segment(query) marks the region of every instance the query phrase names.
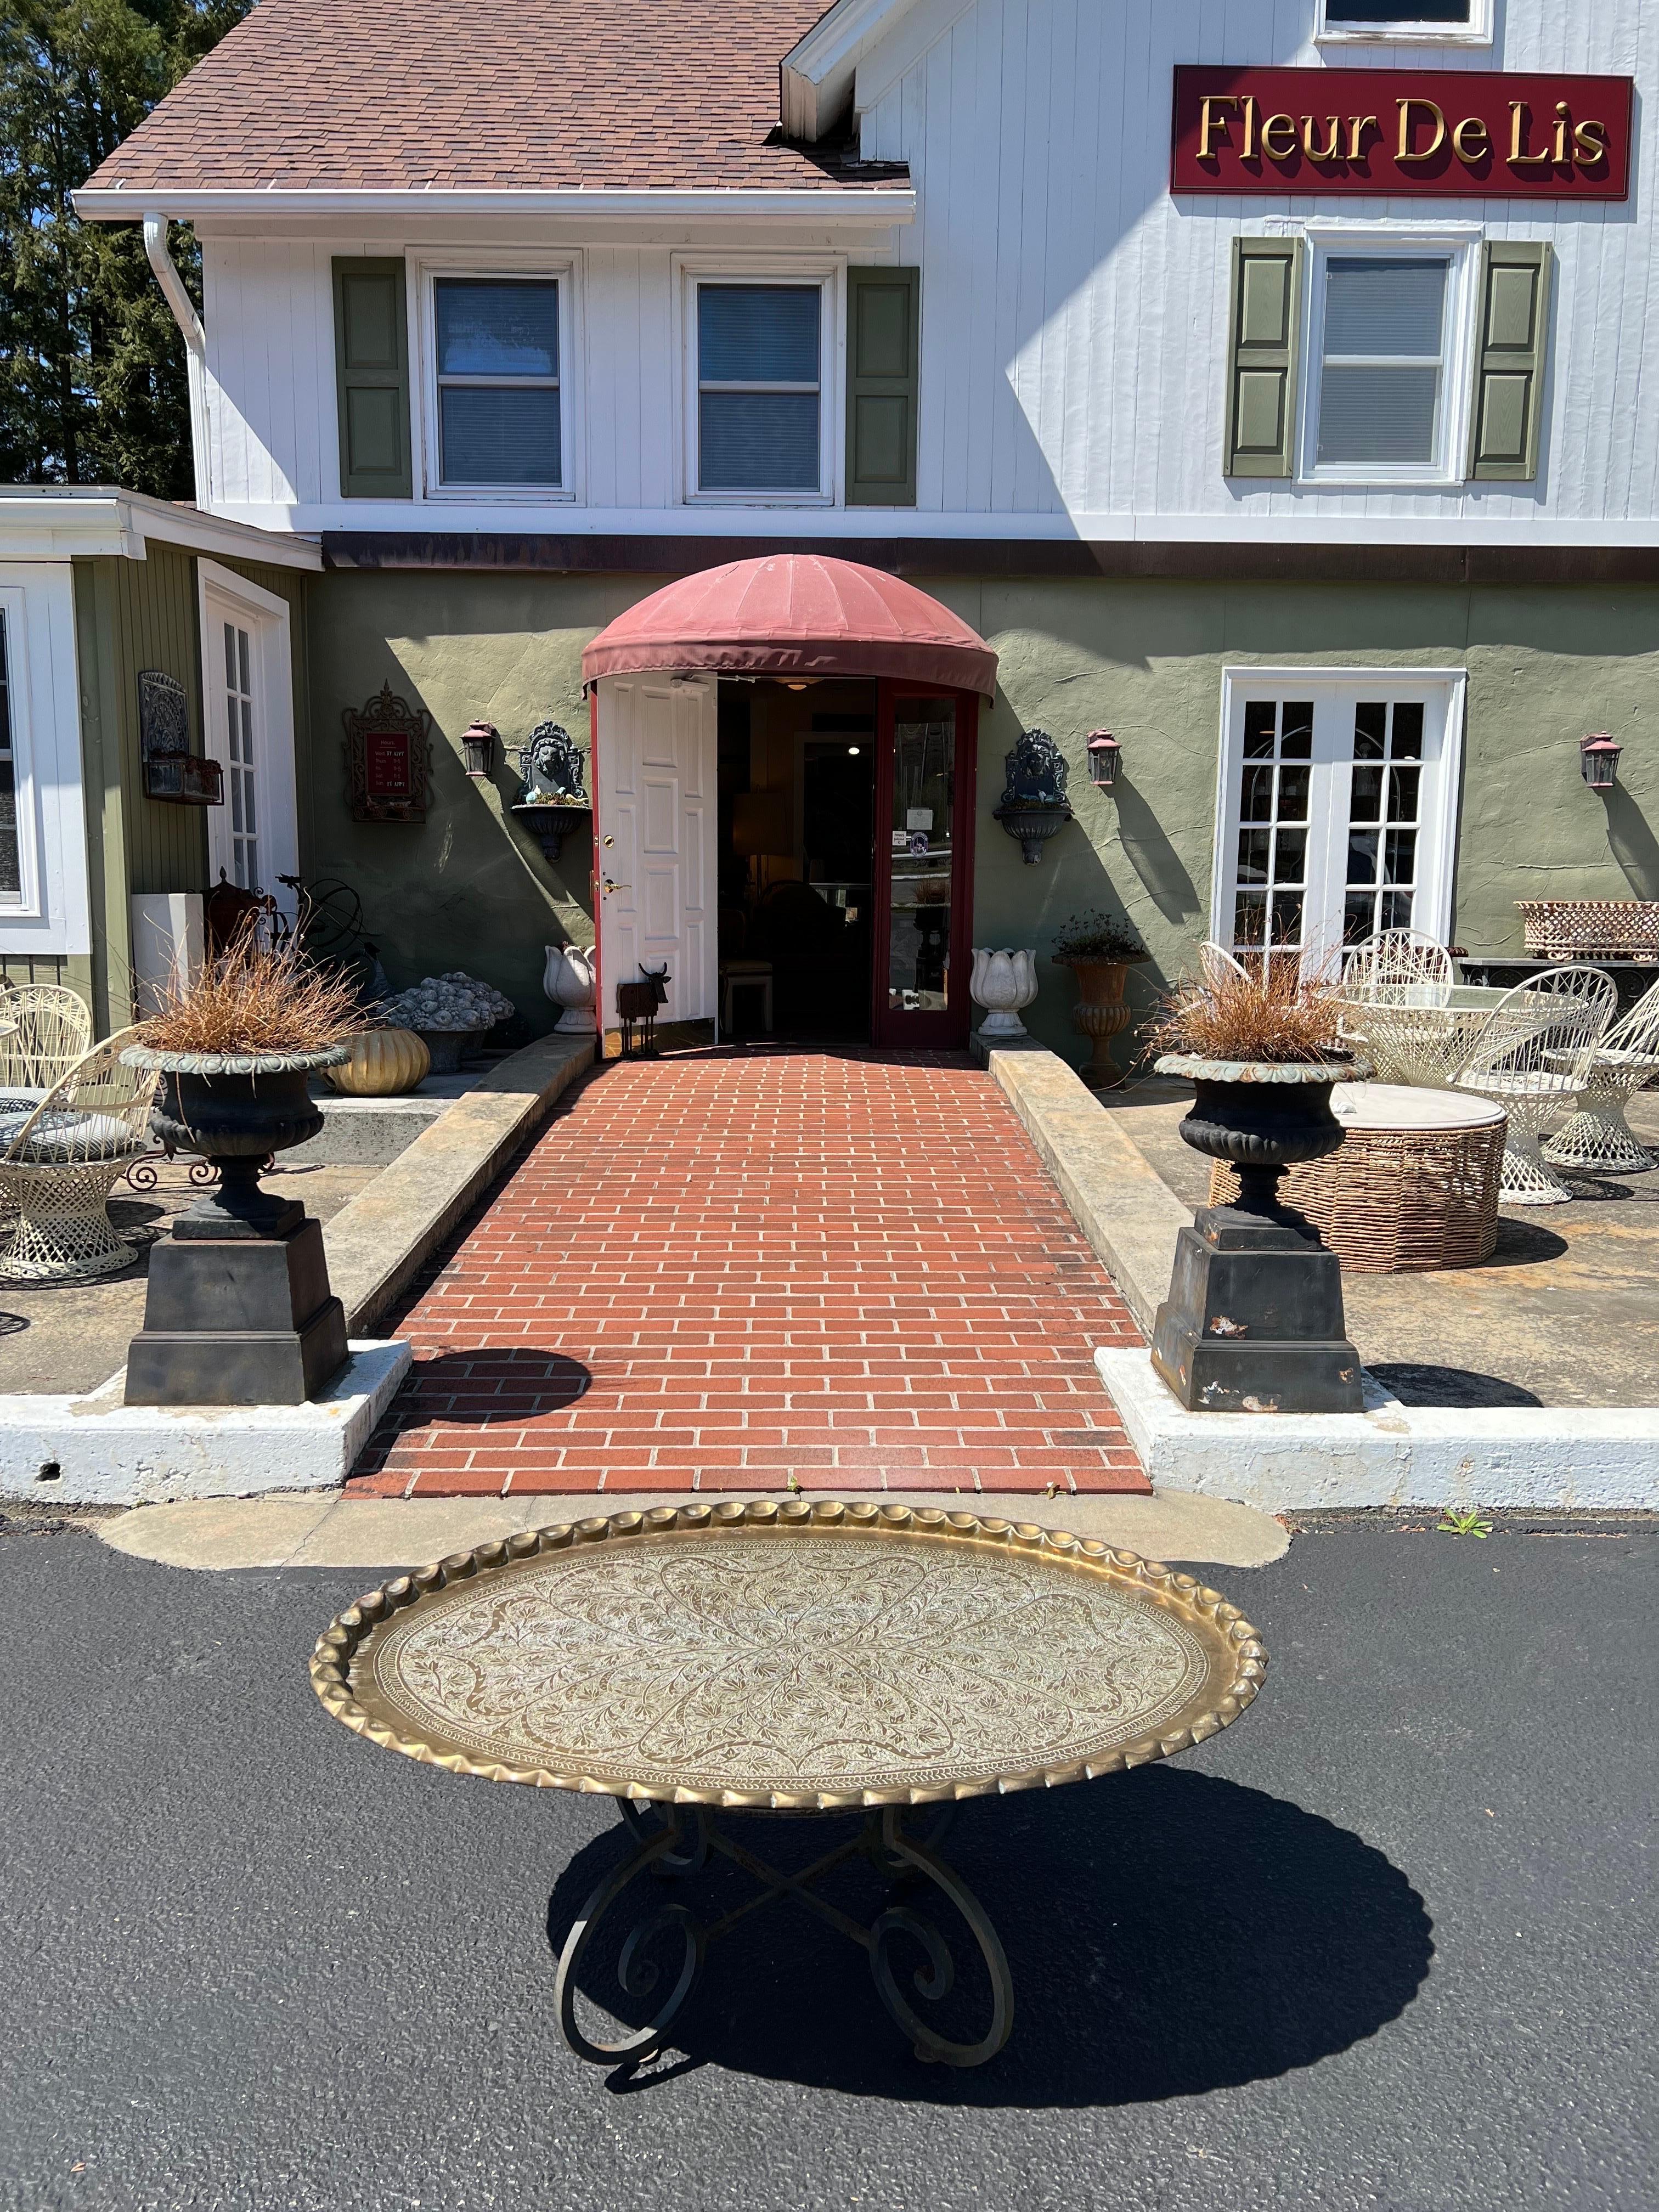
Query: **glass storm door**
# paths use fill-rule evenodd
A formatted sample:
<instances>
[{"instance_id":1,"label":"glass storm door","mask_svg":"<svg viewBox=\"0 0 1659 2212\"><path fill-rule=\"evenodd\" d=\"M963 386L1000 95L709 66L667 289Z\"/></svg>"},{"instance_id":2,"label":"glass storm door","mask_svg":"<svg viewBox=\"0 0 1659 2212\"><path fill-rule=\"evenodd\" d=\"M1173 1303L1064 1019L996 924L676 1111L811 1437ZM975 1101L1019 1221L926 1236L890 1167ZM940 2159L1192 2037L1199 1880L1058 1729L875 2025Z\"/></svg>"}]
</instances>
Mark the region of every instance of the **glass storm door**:
<instances>
[{"instance_id":1,"label":"glass storm door","mask_svg":"<svg viewBox=\"0 0 1659 2212\"><path fill-rule=\"evenodd\" d=\"M1396 683L1381 672L1376 680L1334 685L1310 677L1262 685L1234 684L1224 773L1213 934L1237 953L1297 957L1316 972L1333 969L1343 951L1382 930L1413 927L1444 942L1450 926L1456 698L1451 683Z\"/></svg>"},{"instance_id":2,"label":"glass storm door","mask_svg":"<svg viewBox=\"0 0 1659 2212\"><path fill-rule=\"evenodd\" d=\"M968 1034L977 700L969 693L906 687L885 679L879 686L876 776L874 885L875 919L872 1036L879 1046L961 1048Z\"/></svg>"},{"instance_id":3,"label":"glass storm door","mask_svg":"<svg viewBox=\"0 0 1659 2212\"><path fill-rule=\"evenodd\" d=\"M234 884L253 891L266 889L260 874L260 820L253 672L253 641L247 629L222 617L216 623L222 648L216 661L209 662L222 685L215 720L222 739L225 792L224 820L215 825L225 847L220 861Z\"/></svg>"}]
</instances>

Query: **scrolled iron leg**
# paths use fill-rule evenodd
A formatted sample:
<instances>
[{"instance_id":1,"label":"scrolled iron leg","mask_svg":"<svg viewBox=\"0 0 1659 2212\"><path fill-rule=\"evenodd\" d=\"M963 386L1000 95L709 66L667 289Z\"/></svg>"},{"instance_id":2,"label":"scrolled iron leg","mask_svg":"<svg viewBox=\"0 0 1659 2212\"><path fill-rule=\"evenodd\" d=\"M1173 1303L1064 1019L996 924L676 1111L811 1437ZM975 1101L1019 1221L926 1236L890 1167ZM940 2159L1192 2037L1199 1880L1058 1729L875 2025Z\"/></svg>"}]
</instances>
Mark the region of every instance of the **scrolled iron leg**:
<instances>
[{"instance_id":1,"label":"scrolled iron leg","mask_svg":"<svg viewBox=\"0 0 1659 2212\"><path fill-rule=\"evenodd\" d=\"M888 1954L892 1937L902 1933L920 1944L927 1955L927 1966L913 1972L912 1984L922 1999L941 2002L954 1984L954 1967L949 1948L934 1923L906 1905L891 1907L877 1919L871 1930L871 1964L878 1994L921 2058L965 2068L983 2064L1002 2050L1012 2029L1013 1991L1007 1961L997 1933L970 1890L952 1869L927 1846L905 1837L896 1808L882 1814L878 1849L882 1864L915 1869L935 1884L956 1907L983 1957L990 1979L992 2018L985 2037L971 2045L945 2039L916 2013L900 1988Z\"/></svg>"},{"instance_id":2,"label":"scrolled iron leg","mask_svg":"<svg viewBox=\"0 0 1659 2212\"><path fill-rule=\"evenodd\" d=\"M665 1829L678 1826L681 1834L684 1832L685 1815L655 1802L644 1806L623 1797L617 1800L619 1814L631 1834L642 1844L663 1835ZM709 1847L709 1823L707 1813L695 1808L689 1818L696 1838L689 1850L667 1850L655 1862L659 1873L672 1874L698 1871L707 1863Z\"/></svg>"},{"instance_id":3,"label":"scrolled iron leg","mask_svg":"<svg viewBox=\"0 0 1659 2212\"><path fill-rule=\"evenodd\" d=\"M647 1947L666 1930L678 1930L682 1942L678 1970L665 1999L645 2027L615 2041L599 2041L586 2034L576 2020L577 1978L588 1948L611 1908L641 1873L665 1861L672 1864L685 1842L684 1824L677 1809L665 1810L663 1826L597 1886L568 1932L559 1961L555 1995L561 2029L569 2047L580 2057L595 2063L637 2063L655 2056L699 1976L704 1954L704 1932L684 1905L665 1905L639 1920L624 1938L617 1966L617 1982L625 1995L647 1996L663 1977L656 1963L643 1955ZM698 1853L706 1850L699 1821L699 1844L679 1861L681 1864L702 1863ZM629 1819L630 1831L639 1834L641 1823Z\"/></svg>"}]
</instances>

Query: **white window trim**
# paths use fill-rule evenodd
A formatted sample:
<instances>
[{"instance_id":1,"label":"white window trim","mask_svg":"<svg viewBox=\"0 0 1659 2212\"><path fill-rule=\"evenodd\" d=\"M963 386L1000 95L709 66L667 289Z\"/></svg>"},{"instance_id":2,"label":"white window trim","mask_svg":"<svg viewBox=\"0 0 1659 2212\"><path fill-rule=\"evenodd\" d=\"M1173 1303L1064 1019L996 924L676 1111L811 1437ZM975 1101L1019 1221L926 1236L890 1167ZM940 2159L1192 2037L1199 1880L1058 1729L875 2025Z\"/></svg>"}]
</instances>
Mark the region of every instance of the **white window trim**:
<instances>
[{"instance_id":1,"label":"white window trim","mask_svg":"<svg viewBox=\"0 0 1659 2212\"><path fill-rule=\"evenodd\" d=\"M1303 313L1297 429L1298 481L1308 484L1398 489L1461 488L1466 480L1482 229L1479 224L1352 224L1334 222L1304 226L1309 252ZM1444 254L1449 263L1442 368L1443 383L1436 454L1429 463L1319 463L1317 459L1327 265L1331 257L1352 254L1405 258Z\"/></svg>"},{"instance_id":2,"label":"white window trim","mask_svg":"<svg viewBox=\"0 0 1659 2212\"><path fill-rule=\"evenodd\" d=\"M415 356L422 450L418 479L422 498L436 503L582 504L583 493L580 396L582 258L581 254L495 249L486 256L477 252L426 252L410 257L410 290L415 307ZM562 482L558 485L446 484L441 478L434 285L440 277L521 280L540 278L558 283L560 431Z\"/></svg>"},{"instance_id":3,"label":"white window trim","mask_svg":"<svg viewBox=\"0 0 1659 2212\"><path fill-rule=\"evenodd\" d=\"M1228 947L1232 944L1232 897L1239 828L1240 757L1235 738L1235 706L1240 691L1318 696L1359 691L1389 700L1428 698L1437 692L1442 713L1437 733L1425 715L1425 769L1433 769L1426 799L1419 803L1417 905L1413 925L1443 944L1449 941L1452 923L1468 671L1451 667L1360 666L1285 666L1230 665L1223 667L1210 910L1210 935ZM1340 949L1339 912L1335 943L1305 934L1306 957L1334 960Z\"/></svg>"},{"instance_id":4,"label":"white window trim","mask_svg":"<svg viewBox=\"0 0 1659 2212\"><path fill-rule=\"evenodd\" d=\"M730 507L828 507L842 503L844 476L843 385L845 343L845 256L676 255L673 298L678 328L675 337L683 371L677 474L686 505ZM820 483L817 491L702 491L697 485L698 429L697 286L702 283L818 284L823 295L820 325Z\"/></svg>"},{"instance_id":5,"label":"white window trim","mask_svg":"<svg viewBox=\"0 0 1659 2212\"><path fill-rule=\"evenodd\" d=\"M1490 46L1493 42L1494 0L1472 0L1469 22L1461 25L1423 21L1404 6L1398 20L1359 25L1341 22L1341 0L1318 0L1315 38L1319 44L1375 46L1387 44L1425 46Z\"/></svg>"},{"instance_id":6,"label":"white window trim","mask_svg":"<svg viewBox=\"0 0 1659 2212\"><path fill-rule=\"evenodd\" d=\"M290 922L296 917L295 893L277 877L298 872L297 801L290 608L284 599L206 558L197 562L203 741L205 754L219 762L228 782L229 766L213 702L216 685L222 690L222 661L216 625L228 614L249 630L255 695L260 702L261 731L254 775L260 814L261 890L270 894ZM222 868L233 881L228 799L224 807L208 809L210 889Z\"/></svg>"},{"instance_id":7,"label":"white window trim","mask_svg":"<svg viewBox=\"0 0 1659 2212\"><path fill-rule=\"evenodd\" d=\"M68 562L45 564L6 563L0 570L0 606L5 609L18 830L21 898L0 907L0 955L15 957L88 955L91 949L89 885L84 810L82 730L72 574Z\"/></svg>"}]
</instances>

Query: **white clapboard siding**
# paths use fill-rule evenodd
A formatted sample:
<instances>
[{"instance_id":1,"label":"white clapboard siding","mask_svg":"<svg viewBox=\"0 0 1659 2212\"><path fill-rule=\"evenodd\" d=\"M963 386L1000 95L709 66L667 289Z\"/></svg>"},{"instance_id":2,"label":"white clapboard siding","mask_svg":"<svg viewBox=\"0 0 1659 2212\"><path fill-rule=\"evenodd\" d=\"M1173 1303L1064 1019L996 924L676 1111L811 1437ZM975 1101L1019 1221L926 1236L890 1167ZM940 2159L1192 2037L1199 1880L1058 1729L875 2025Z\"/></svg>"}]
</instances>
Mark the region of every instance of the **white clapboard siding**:
<instances>
[{"instance_id":1,"label":"white clapboard siding","mask_svg":"<svg viewBox=\"0 0 1659 2212\"><path fill-rule=\"evenodd\" d=\"M1310 0L924 0L860 65L858 97L866 154L909 162L919 199L915 224L853 248L851 258L896 258L923 271L917 528L1097 531L1264 520L1646 525L1659 517L1659 410L1643 391L1644 369L1659 348L1649 147L1638 147L1628 204L1414 199L1170 198L1167 189L1172 70L1178 62L1629 73L1638 81L1638 131L1659 117L1659 5L1612 0L1570 9L1555 0L1504 0L1495 48L1318 47ZM1558 258L1539 482L1398 491L1227 482L1221 471L1224 359L1233 237L1312 215L1482 223L1492 239L1551 239ZM204 239L211 495L216 506L283 527L410 526L410 506L392 511L338 500L331 257L398 251L398 244L213 237ZM780 528L780 515L684 507L680 445L684 410L675 246L565 240L577 249L580 337L573 350L573 471L582 501L473 507L417 496L420 527L648 527L665 512L682 527ZM823 231L795 236L794 251L821 253L835 240ZM819 508L813 531L837 526Z\"/></svg>"}]
</instances>

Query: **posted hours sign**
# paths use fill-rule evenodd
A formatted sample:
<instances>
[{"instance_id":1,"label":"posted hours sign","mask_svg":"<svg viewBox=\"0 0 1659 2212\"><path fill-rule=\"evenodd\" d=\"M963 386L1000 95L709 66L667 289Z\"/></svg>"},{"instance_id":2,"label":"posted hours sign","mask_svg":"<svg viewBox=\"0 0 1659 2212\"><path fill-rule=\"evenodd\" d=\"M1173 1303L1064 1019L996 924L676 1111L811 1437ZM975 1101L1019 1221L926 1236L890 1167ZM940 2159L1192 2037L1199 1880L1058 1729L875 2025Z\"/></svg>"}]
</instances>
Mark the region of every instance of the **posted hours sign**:
<instances>
[{"instance_id":1,"label":"posted hours sign","mask_svg":"<svg viewBox=\"0 0 1659 2212\"><path fill-rule=\"evenodd\" d=\"M1172 191L1182 193L1625 199L1628 196L1632 117L1632 81L1625 77L1462 72L1180 66L1175 71Z\"/></svg>"}]
</instances>

